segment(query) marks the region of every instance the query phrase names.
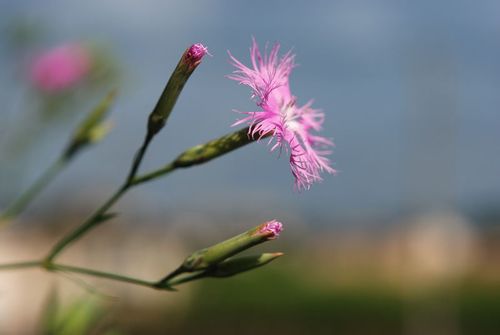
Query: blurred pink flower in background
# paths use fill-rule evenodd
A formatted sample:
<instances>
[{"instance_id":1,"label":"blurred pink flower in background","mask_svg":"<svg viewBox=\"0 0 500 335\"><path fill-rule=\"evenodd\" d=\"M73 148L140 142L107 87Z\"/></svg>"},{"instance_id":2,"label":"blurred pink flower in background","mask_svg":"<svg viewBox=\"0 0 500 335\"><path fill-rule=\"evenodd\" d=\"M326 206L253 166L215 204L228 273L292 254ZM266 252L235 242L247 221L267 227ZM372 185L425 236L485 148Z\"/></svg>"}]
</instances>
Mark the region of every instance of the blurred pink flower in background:
<instances>
[{"instance_id":1,"label":"blurred pink flower in background","mask_svg":"<svg viewBox=\"0 0 500 335\"><path fill-rule=\"evenodd\" d=\"M321 111L311 108L312 101L303 106L297 106L295 97L291 94L289 84L289 77L294 65L294 56L290 51L278 59L278 54L280 46L277 42L268 54L261 55L257 44L254 39L250 52L252 67L250 68L243 64L229 53L232 63L237 69L228 77L250 87L253 91L252 98L258 98L257 104L261 110L250 112L240 112L249 115L234 124L249 123L251 136L257 135L261 138L270 134L274 143L270 151L280 148L290 152L290 167L295 180L295 186L298 190L307 189L314 183L322 180L320 172L335 173L326 155L332 153L325 148L335 145L329 139L312 134L311 132L321 130L324 119L324 115Z\"/></svg>"},{"instance_id":2,"label":"blurred pink flower in background","mask_svg":"<svg viewBox=\"0 0 500 335\"><path fill-rule=\"evenodd\" d=\"M86 48L78 44L66 44L44 51L36 56L30 66L30 78L34 86L41 91L48 93L56 93L73 87L84 79L90 70L92 61L90 53Z\"/></svg>"}]
</instances>

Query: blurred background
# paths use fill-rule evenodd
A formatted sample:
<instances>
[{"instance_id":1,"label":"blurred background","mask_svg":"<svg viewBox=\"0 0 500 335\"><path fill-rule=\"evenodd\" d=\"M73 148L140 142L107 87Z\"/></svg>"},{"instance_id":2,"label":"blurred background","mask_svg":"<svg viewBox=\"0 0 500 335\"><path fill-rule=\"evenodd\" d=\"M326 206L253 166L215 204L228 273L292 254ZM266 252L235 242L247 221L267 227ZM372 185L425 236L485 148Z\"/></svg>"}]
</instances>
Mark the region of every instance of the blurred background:
<instances>
[{"instance_id":1,"label":"blurred background","mask_svg":"<svg viewBox=\"0 0 500 335\"><path fill-rule=\"evenodd\" d=\"M336 147L332 158L338 173L304 193L295 193L287 159L270 153L264 142L253 144L202 166L181 171L133 190L116 206L120 217L92 233L61 257L63 261L155 280L174 268L189 252L214 243L273 217L287 224L281 239L259 249L286 252L286 256L259 270L226 280L209 280L183 286L174 294L89 278L65 277L33 270L0 273L0 334L42 333L50 319L61 320L60 334L91 334L255 334L498 334L500 330L500 107L500 3L496 1L390 1L356 0L303 2L159 1L6 1L0 1L0 209L4 208L58 157L74 127L111 87L119 87L119 95L111 117L115 128L102 143L81 154L12 225L0 231L0 262L39 258L59 238L88 216L122 181L145 131L146 120L184 49L194 42L207 44L212 57L206 57L188 82L165 129L155 139L142 166L143 172L162 166L183 150L231 131L230 126L239 116L231 110L255 110L249 90L224 77L232 71L226 50L247 64L252 35L261 43L280 41L283 52L292 48L299 66L292 72L291 87L301 105L314 98L314 106L326 112L323 135L334 139ZM36 73L34 62L46 52L69 45L83 53L82 77L67 87L49 86ZM101 294L89 293L89 285Z\"/></svg>"}]
</instances>

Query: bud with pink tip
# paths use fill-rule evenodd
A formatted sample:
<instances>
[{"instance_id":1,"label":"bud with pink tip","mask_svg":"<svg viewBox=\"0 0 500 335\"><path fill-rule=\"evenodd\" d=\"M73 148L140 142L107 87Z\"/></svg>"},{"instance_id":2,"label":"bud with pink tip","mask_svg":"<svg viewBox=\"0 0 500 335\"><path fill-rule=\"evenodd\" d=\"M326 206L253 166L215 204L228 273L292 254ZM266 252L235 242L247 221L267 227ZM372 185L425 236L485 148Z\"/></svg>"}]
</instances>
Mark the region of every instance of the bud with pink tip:
<instances>
[{"instance_id":1,"label":"bud with pink tip","mask_svg":"<svg viewBox=\"0 0 500 335\"><path fill-rule=\"evenodd\" d=\"M207 248L196 251L186 258L182 264L176 270L172 272L157 283L158 287L166 286L174 278L184 273L200 271L209 271L203 274L209 276L210 271L216 268L231 257L258 244L277 238L283 228L282 224L276 220L272 220L264 223L245 232ZM230 275L245 271L257 266L266 264L273 259L282 255L280 254L274 254L268 255L263 258L246 258L242 261L231 261L229 269L223 266L219 276Z\"/></svg>"},{"instance_id":2,"label":"bud with pink tip","mask_svg":"<svg viewBox=\"0 0 500 335\"><path fill-rule=\"evenodd\" d=\"M258 244L271 240L276 239L279 234L282 230L282 224L275 220L271 220L264 223L239 235L233 237L229 239L207 248L198 251L189 256L183 263L184 268L188 271L192 271L204 269L219 263L236 254L242 251L250 248Z\"/></svg>"},{"instance_id":3,"label":"bud with pink tip","mask_svg":"<svg viewBox=\"0 0 500 335\"><path fill-rule=\"evenodd\" d=\"M148 123L148 137L152 137L163 128L185 84L193 72L200 63L203 57L208 53L207 48L200 43L196 43L189 47L183 54L180 60L169 79L153 111L149 116Z\"/></svg>"}]
</instances>

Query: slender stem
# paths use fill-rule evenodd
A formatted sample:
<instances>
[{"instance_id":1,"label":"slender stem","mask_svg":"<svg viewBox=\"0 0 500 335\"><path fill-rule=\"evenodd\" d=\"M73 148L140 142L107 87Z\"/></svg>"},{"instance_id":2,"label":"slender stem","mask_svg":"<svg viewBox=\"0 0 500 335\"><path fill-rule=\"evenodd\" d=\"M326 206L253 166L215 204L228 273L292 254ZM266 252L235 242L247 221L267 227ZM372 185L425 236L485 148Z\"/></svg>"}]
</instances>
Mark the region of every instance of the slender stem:
<instances>
[{"instance_id":1,"label":"slender stem","mask_svg":"<svg viewBox=\"0 0 500 335\"><path fill-rule=\"evenodd\" d=\"M77 273L95 277L104 278L111 280L122 282L158 289L173 290L167 285L160 287L156 286L157 281L149 281L132 277L122 275L114 273L101 271L80 267L55 263L51 263L49 267L45 267L44 261L29 261L6 264L0 264L0 271L40 267L49 271L53 271Z\"/></svg>"},{"instance_id":2,"label":"slender stem","mask_svg":"<svg viewBox=\"0 0 500 335\"><path fill-rule=\"evenodd\" d=\"M120 199L123 194L127 191L130 186L126 184L118 189L104 204L85 221L73 231L69 234L64 237L53 247L51 251L45 259L45 263L48 267L58 254L71 243L78 239L88 231L106 220L102 219L107 210L112 207L113 204Z\"/></svg>"},{"instance_id":3,"label":"slender stem","mask_svg":"<svg viewBox=\"0 0 500 335\"><path fill-rule=\"evenodd\" d=\"M133 179L136 175L144 156L150 143L154 136L154 133L148 131L146 135L143 143L136 154L128 176L125 183L129 184L131 183Z\"/></svg>"},{"instance_id":4,"label":"slender stem","mask_svg":"<svg viewBox=\"0 0 500 335\"><path fill-rule=\"evenodd\" d=\"M0 269L1 271L6 270L11 270L27 268L37 267L41 266L42 262L40 261L26 261L24 262L13 263L7 264L0 264Z\"/></svg>"},{"instance_id":5,"label":"slender stem","mask_svg":"<svg viewBox=\"0 0 500 335\"><path fill-rule=\"evenodd\" d=\"M162 282L162 284L167 286L168 287L176 286L185 283L200 279L207 277L207 273L205 272L201 272L197 273L193 273L185 276L176 277L169 280L165 282ZM159 286L162 287L164 286Z\"/></svg>"},{"instance_id":6,"label":"slender stem","mask_svg":"<svg viewBox=\"0 0 500 335\"><path fill-rule=\"evenodd\" d=\"M52 264L50 269L56 271L69 272L82 274L90 276L104 278L116 281L124 282L137 285L144 286L152 288L156 288L155 286L155 282L140 279L113 273L94 270L86 268L68 265L58 264Z\"/></svg>"},{"instance_id":7,"label":"slender stem","mask_svg":"<svg viewBox=\"0 0 500 335\"><path fill-rule=\"evenodd\" d=\"M176 269L160 280L156 283L156 286L160 287L164 285L168 285L168 282L174 278L186 272L186 270L184 266L182 265Z\"/></svg>"},{"instance_id":8,"label":"slender stem","mask_svg":"<svg viewBox=\"0 0 500 335\"><path fill-rule=\"evenodd\" d=\"M123 282L158 289L172 290L172 286L177 285L205 277L205 273L195 273L182 277L173 278L167 282L163 281L149 281L132 277L122 275L114 273L101 271L80 267L55 263L51 263L49 267L46 267L44 261L34 260L36 261L29 261L14 263L0 264L0 271L13 270L39 267L51 271L56 271L76 273L82 274L95 277L105 278L111 280Z\"/></svg>"},{"instance_id":9,"label":"slender stem","mask_svg":"<svg viewBox=\"0 0 500 335\"><path fill-rule=\"evenodd\" d=\"M114 205L133 184L133 180L137 172L149 145L155 134L148 131L142 145L139 149L135 156L129 173L124 185L117 190L104 204L85 221L73 231L64 237L53 247L51 251L45 259L45 265L49 267L57 255L61 252L69 245L84 235L88 231L107 220L103 219L103 217L106 213L106 211Z\"/></svg>"},{"instance_id":10,"label":"slender stem","mask_svg":"<svg viewBox=\"0 0 500 335\"><path fill-rule=\"evenodd\" d=\"M131 186L135 186L149 181L164 175L168 174L173 171L177 168L174 163L175 162L171 162L171 163L162 168L146 174L135 178L131 181Z\"/></svg>"},{"instance_id":11,"label":"slender stem","mask_svg":"<svg viewBox=\"0 0 500 335\"><path fill-rule=\"evenodd\" d=\"M69 161L63 157L60 157L52 163L49 167L35 182L0 215L0 226L7 223L11 219L15 217L21 213L29 204L45 187L65 166Z\"/></svg>"},{"instance_id":12,"label":"slender stem","mask_svg":"<svg viewBox=\"0 0 500 335\"><path fill-rule=\"evenodd\" d=\"M105 221L105 215L107 210L130 188L164 175L168 174L178 168L185 168L204 163L253 142L255 140L248 135L249 128L244 128L203 144L190 148L179 155L174 161L160 169L138 177L136 177L137 171L149 144L154 136L149 130L145 138L144 143L138 151L134 159L131 170L123 186L117 190L115 194L84 222L72 232L57 243L49 254L45 259L45 266L49 267L57 255L70 244L83 236L86 232Z\"/></svg>"},{"instance_id":13,"label":"slender stem","mask_svg":"<svg viewBox=\"0 0 500 335\"><path fill-rule=\"evenodd\" d=\"M163 176L179 168L185 168L200 164L203 164L211 160L219 157L239 148L255 141L253 137L249 136L249 128L247 127L202 144L190 148L181 153L174 161L160 169L154 171L138 177L133 178L130 182L134 186L154 179L158 177ZM271 134L265 134L259 138L271 137Z\"/></svg>"}]
</instances>

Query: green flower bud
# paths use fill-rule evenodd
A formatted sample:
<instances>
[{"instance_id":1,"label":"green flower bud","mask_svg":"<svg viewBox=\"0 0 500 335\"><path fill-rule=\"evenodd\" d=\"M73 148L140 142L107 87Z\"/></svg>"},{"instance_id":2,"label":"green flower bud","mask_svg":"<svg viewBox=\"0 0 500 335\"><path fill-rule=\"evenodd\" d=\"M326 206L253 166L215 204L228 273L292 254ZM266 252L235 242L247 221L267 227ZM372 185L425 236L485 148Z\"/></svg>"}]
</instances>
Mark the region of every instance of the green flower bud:
<instances>
[{"instance_id":1,"label":"green flower bud","mask_svg":"<svg viewBox=\"0 0 500 335\"><path fill-rule=\"evenodd\" d=\"M208 53L207 48L199 43L191 46L184 52L178 64L174 70L155 107L148 119L148 134L152 137L161 130L164 126L185 84L193 72L200 63L204 55Z\"/></svg>"},{"instance_id":2,"label":"green flower bud","mask_svg":"<svg viewBox=\"0 0 500 335\"><path fill-rule=\"evenodd\" d=\"M81 149L90 144L96 143L103 139L109 132L112 124L104 120L115 100L117 92L113 90L99 103L79 125L72 136L71 140L64 153L64 157L67 159L75 155Z\"/></svg>"},{"instance_id":3,"label":"green flower bud","mask_svg":"<svg viewBox=\"0 0 500 335\"><path fill-rule=\"evenodd\" d=\"M245 257L232 258L216 265L213 269L208 271L207 276L212 277L227 277L239 274L243 272L251 270L265 265L279 257L283 256L284 254L280 252L275 253L264 253L260 255L247 256Z\"/></svg>"},{"instance_id":4,"label":"green flower bud","mask_svg":"<svg viewBox=\"0 0 500 335\"><path fill-rule=\"evenodd\" d=\"M174 167L189 167L193 165L201 164L213 159L254 141L254 140L249 134L249 128L245 128L211 141L190 148L178 156L174 163Z\"/></svg>"},{"instance_id":5,"label":"green flower bud","mask_svg":"<svg viewBox=\"0 0 500 335\"><path fill-rule=\"evenodd\" d=\"M253 246L278 237L282 229L282 224L276 220L272 220L264 223L246 232L207 248L195 252L185 259L181 267L186 272L191 272L206 269L221 262L234 255Z\"/></svg>"},{"instance_id":6,"label":"green flower bud","mask_svg":"<svg viewBox=\"0 0 500 335\"><path fill-rule=\"evenodd\" d=\"M210 247L196 251L185 259L183 263L178 268L156 283L156 287L160 288L169 286L173 283L179 283L209 276L221 277L228 276L254 268L263 265L282 255L276 254L263 254L261 258L253 256L249 258L244 257L230 260L219 269L219 265L227 259L232 256L255 245L277 238L282 230L282 223L275 220L271 220L260 225L241 234ZM196 273L185 278L173 279L188 272L194 272Z\"/></svg>"}]
</instances>

